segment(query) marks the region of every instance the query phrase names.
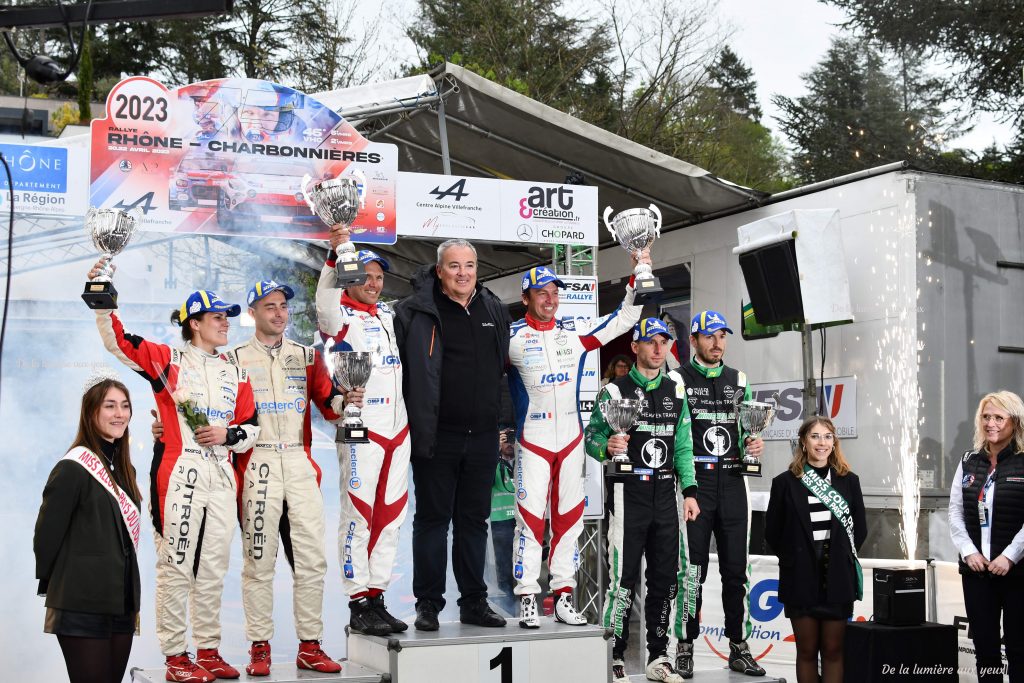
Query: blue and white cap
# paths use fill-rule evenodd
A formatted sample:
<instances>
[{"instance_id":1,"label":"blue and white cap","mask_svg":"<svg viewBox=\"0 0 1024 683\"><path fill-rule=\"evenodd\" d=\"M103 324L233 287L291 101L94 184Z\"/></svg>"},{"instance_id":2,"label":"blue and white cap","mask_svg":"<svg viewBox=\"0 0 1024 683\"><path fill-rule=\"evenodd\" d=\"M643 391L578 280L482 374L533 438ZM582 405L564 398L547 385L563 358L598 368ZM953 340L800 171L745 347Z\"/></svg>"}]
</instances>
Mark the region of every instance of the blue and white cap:
<instances>
[{"instance_id":1,"label":"blue and white cap","mask_svg":"<svg viewBox=\"0 0 1024 683\"><path fill-rule=\"evenodd\" d=\"M663 335L669 340L674 340L673 336L664 322L658 318L652 317L642 319L634 326L632 341L644 342L653 340L656 335Z\"/></svg>"},{"instance_id":2,"label":"blue and white cap","mask_svg":"<svg viewBox=\"0 0 1024 683\"><path fill-rule=\"evenodd\" d=\"M377 262L381 267L384 272L389 272L390 268L389 263L382 257L372 250L365 249L357 252L357 259L365 265L371 262Z\"/></svg>"},{"instance_id":3,"label":"blue and white cap","mask_svg":"<svg viewBox=\"0 0 1024 683\"><path fill-rule=\"evenodd\" d=\"M236 304L229 304L221 300L214 292L207 290L197 290L191 294L181 306L179 312L179 319L182 323L190 317L206 312L224 311L230 318L241 314L241 307Z\"/></svg>"},{"instance_id":4,"label":"blue and white cap","mask_svg":"<svg viewBox=\"0 0 1024 683\"><path fill-rule=\"evenodd\" d=\"M691 335L701 334L710 336L719 330L724 330L731 335L733 332L728 326L724 316L712 310L706 310L696 314L691 320L690 331Z\"/></svg>"},{"instance_id":5,"label":"blue and white cap","mask_svg":"<svg viewBox=\"0 0 1024 683\"><path fill-rule=\"evenodd\" d=\"M522 291L525 292L529 289L539 289L553 282L560 288L565 288L564 282L557 277L550 269L544 266L538 266L531 269L525 273L522 279Z\"/></svg>"},{"instance_id":6,"label":"blue and white cap","mask_svg":"<svg viewBox=\"0 0 1024 683\"><path fill-rule=\"evenodd\" d=\"M288 285L280 284L273 280L269 281L258 281L250 290L247 297L247 303L250 307L255 303L275 291L279 291L283 293L286 300L292 299L294 295L293 290Z\"/></svg>"}]
</instances>

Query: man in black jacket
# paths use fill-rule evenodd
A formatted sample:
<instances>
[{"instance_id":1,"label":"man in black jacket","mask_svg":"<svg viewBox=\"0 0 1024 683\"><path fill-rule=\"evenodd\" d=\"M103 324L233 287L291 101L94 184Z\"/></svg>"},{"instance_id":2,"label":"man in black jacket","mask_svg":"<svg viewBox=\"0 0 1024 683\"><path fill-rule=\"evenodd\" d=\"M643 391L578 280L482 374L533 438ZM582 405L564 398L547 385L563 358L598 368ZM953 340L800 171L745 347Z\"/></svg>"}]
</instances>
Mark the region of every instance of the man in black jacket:
<instances>
[{"instance_id":1,"label":"man in black jacket","mask_svg":"<svg viewBox=\"0 0 1024 683\"><path fill-rule=\"evenodd\" d=\"M506 308L497 297L477 283L475 248L466 240L448 240L439 246L436 266L423 266L413 278L414 293L395 306L395 325L404 372L403 385L410 426L413 476L416 499L413 527L414 593L417 600L417 630L438 630L438 613L443 607L448 554L437 550L446 547L449 525L453 526L453 567L460 594L460 621L467 624L502 627L506 622L487 605L487 591L483 576L491 490L497 459L498 424L501 378L508 359L510 317Z\"/></svg>"}]
</instances>

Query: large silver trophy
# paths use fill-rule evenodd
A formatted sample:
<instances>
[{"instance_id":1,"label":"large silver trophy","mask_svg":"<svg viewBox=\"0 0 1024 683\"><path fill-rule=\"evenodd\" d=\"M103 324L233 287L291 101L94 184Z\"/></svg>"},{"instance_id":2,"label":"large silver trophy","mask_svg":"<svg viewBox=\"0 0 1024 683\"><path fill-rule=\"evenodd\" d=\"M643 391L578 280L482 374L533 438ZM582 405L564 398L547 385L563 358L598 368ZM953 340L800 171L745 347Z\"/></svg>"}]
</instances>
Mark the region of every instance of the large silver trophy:
<instances>
[{"instance_id":1,"label":"large silver trophy","mask_svg":"<svg viewBox=\"0 0 1024 683\"><path fill-rule=\"evenodd\" d=\"M614 432L614 436L620 436L625 437L634 424L642 408L642 401L638 399L622 398L610 398L600 402L600 410L605 420ZM634 465L625 452L613 455L609 460L610 474L633 474Z\"/></svg>"},{"instance_id":2,"label":"large silver trophy","mask_svg":"<svg viewBox=\"0 0 1024 683\"><path fill-rule=\"evenodd\" d=\"M660 233L662 222L661 212L656 205L652 204L647 208L636 208L623 211L617 214L609 221L612 210L611 206L606 207L603 216L604 222L612 237L617 240L622 248L635 255L651 246ZM659 299L663 290L657 277L653 275L651 264L641 263L634 268L635 303L642 305Z\"/></svg>"},{"instance_id":3,"label":"large silver trophy","mask_svg":"<svg viewBox=\"0 0 1024 683\"><path fill-rule=\"evenodd\" d=\"M738 417L738 421L746 434L755 439L760 438L762 432L770 426L774 420L777 411L778 391L765 402L743 400L743 391L739 390L736 394L734 399ZM747 476L761 476L762 465L759 459L752 456L744 455L740 463L739 470L740 474Z\"/></svg>"},{"instance_id":4,"label":"large silver trophy","mask_svg":"<svg viewBox=\"0 0 1024 683\"><path fill-rule=\"evenodd\" d=\"M331 376L336 386L348 391L365 387L372 372L374 364L374 352L341 351L325 348L324 358ZM361 408L351 404L345 407L342 425L339 431L340 441L347 443L369 443L368 432L361 418Z\"/></svg>"},{"instance_id":5,"label":"large silver trophy","mask_svg":"<svg viewBox=\"0 0 1024 683\"><path fill-rule=\"evenodd\" d=\"M90 206L86 216L85 225L95 247L101 254L103 263L97 276L86 283L82 297L91 309L105 310L116 309L118 294L112 283L113 269L110 265L113 257L122 251L128 244L138 228L143 213L137 208L129 212L116 209L98 209Z\"/></svg>"},{"instance_id":6,"label":"large silver trophy","mask_svg":"<svg viewBox=\"0 0 1024 683\"><path fill-rule=\"evenodd\" d=\"M349 175L323 180L310 186L310 175L305 175L302 181L302 190L304 198L313 212L330 228L339 225L350 227L365 204L366 177L360 170L354 169ZM339 286L344 287L351 284L360 284L365 281L366 275L363 265L358 259L354 245L349 240L338 247L338 259L336 265ZM360 183L365 191L360 193Z\"/></svg>"}]
</instances>

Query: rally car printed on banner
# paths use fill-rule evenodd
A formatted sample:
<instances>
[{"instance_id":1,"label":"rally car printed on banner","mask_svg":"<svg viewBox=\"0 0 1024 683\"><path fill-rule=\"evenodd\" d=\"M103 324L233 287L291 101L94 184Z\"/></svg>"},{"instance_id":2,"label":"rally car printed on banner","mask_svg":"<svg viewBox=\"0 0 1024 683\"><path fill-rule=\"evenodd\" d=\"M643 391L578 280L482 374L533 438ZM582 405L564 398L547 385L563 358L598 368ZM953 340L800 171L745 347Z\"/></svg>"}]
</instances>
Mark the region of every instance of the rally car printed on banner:
<instances>
[{"instance_id":1,"label":"rally car printed on banner","mask_svg":"<svg viewBox=\"0 0 1024 683\"><path fill-rule=\"evenodd\" d=\"M107 98L106 117L92 122L91 203L100 208L142 209L144 230L214 234L251 234L265 237L326 239L327 228L309 208L303 192L317 181L351 174L358 178L362 207L352 226L354 241L392 245L396 241L395 188L397 173L397 147L366 140L338 114L307 95L278 84L252 79L217 79L170 90L152 78L131 77L118 84Z\"/></svg>"}]
</instances>

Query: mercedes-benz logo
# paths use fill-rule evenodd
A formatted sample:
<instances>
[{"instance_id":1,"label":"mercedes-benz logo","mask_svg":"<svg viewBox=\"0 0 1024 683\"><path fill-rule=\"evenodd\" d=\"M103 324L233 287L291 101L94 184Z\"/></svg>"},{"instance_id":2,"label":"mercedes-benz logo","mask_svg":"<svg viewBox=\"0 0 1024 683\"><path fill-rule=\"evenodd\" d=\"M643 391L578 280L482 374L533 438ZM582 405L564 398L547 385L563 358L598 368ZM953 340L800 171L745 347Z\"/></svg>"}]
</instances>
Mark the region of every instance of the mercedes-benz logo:
<instances>
[{"instance_id":1,"label":"mercedes-benz logo","mask_svg":"<svg viewBox=\"0 0 1024 683\"><path fill-rule=\"evenodd\" d=\"M532 227L526 224L522 224L518 227L516 235L520 241L533 241L533 231Z\"/></svg>"}]
</instances>

